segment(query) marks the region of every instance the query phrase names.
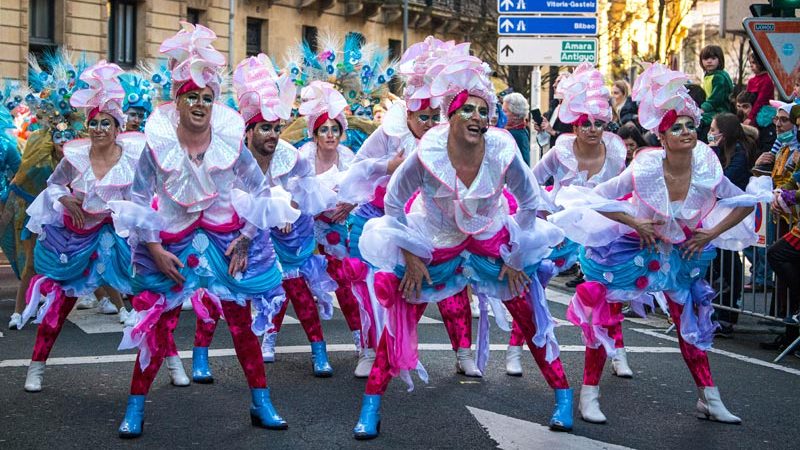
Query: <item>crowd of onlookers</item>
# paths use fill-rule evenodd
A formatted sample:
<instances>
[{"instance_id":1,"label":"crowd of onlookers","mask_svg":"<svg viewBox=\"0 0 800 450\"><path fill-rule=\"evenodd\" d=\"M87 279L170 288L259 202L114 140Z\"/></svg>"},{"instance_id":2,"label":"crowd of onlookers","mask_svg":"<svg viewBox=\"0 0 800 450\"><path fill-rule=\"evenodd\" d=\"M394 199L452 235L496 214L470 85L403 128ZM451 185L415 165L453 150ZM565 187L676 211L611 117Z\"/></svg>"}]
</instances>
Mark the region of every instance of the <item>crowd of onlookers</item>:
<instances>
[{"instance_id":1,"label":"crowd of onlookers","mask_svg":"<svg viewBox=\"0 0 800 450\"><path fill-rule=\"evenodd\" d=\"M762 343L763 348L780 349L792 343L798 336L798 314L800 306L800 234L795 226L798 218L794 207L800 176L798 160L800 149L797 138L797 129L800 116L800 78L796 82L790 103L774 102L775 88L763 62L755 52L749 53L749 67L752 73L746 84L735 87L725 68L724 53L719 46L704 47L699 58L705 75L699 83L686 85L690 94L702 111L702 118L698 128L698 139L712 147L718 156L726 177L744 191L752 175L770 175L777 193L775 201L759 214L767 214L764 246L749 247L742 252L719 251L708 276L718 293L715 303L722 306L716 313L720 324L719 335L730 336L739 316L734 310L740 308L745 297L751 300L746 309L756 309L754 297L763 298L761 314L782 319L785 324L785 332L772 342ZM557 111L559 99L554 97L547 112L531 111L524 96L518 93L503 95L500 124L514 136L521 150L523 159L530 164L530 151L543 153L553 145L560 134L572 131L572 126L559 121ZM631 86L627 80L615 80L609 87L613 118L605 127L605 131L615 133L622 138L628 150L629 162L641 148L660 146L656 135L642 128L637 121L638 105L631 99ZM575 278L566 283L572 288L582 282L582 276L576 268ZM743 255L749 263L749 279L745 280ZM532 138L529 125L532 121L535 133Z\"/></svg>"}]
</instances>

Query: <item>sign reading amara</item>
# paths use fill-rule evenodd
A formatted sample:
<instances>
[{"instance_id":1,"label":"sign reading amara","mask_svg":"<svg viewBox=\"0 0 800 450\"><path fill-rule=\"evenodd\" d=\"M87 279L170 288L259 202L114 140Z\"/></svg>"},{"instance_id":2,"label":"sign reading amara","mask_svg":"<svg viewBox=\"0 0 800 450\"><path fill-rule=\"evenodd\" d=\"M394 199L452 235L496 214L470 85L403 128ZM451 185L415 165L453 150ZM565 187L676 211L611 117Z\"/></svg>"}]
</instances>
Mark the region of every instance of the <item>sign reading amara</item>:
<instances>
[{"instance_id":1,"label":"sign reading amara","mask_svg":"<svg viewBox=\"0 0 800 450\"><path fill-rule=\"evenodd\" d=\"M498 12L507 14L548 13L583 13L596 14L598 9L597 0L498 0Z\"/></svg>"},{"instance_id":2,"label":"sign reading amara","mask_svg":"<svg viewBox=\"0 0 800 450\"><path fill-rule=\"evenodd\" d=\"M502 15L498 17L498 34L502 36L507 35L564 35L593 36L597 34L597 17L563 16L539 16L535 17L521 16L508 16Z\"/></svg>"},{"instance_id":3,"label":"sign reading amara","mask_svg":"<svg viewBox=\"0 0 800 450\"><path fill-rule=\"evenodd\" d=\"M595 64L597 60L597 39L565 38L515 37L500 37L497 44L498 52L497 60L500 65L577 65L585 61Z\"/></svg>"},{"instance_id":4,"label":"sign reading amara","mask_svg":"<svg viewBox=\"0 0 800 450\"><path fill-rule=\"evenodd\" d=\"M759 55L779 92L782 98L788 98L793 89L795 81L800 75L800 18L749 18L744 20L743 25L749 36L754 48Z\"/></svg>"}]
</instances>

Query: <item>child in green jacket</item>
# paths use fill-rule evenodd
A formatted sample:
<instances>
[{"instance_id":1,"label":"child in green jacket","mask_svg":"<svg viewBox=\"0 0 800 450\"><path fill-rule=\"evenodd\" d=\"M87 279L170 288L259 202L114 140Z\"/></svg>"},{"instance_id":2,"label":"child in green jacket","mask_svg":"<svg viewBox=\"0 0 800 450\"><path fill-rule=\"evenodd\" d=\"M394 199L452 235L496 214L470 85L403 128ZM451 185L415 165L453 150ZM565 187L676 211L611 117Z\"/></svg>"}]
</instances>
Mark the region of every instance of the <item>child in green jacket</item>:
<instances>
[{"instance_id":1,"label":"child in green jacket","mask_svg":"<svg viewBox=\"0 0 800 450\"><path fill-rule=\"evenodd\" d=\"M733 84L731 78L724 69L724 55L721 47L714 45L710 45L703 48L700 54L700 63L704 70L705 74L702 85L707 97L700 107L703 111L702 118L702 124L708 126L716 115L725 112L731 112L730 107L730 99L733 89Z\"/></svg>"}]
</instances>

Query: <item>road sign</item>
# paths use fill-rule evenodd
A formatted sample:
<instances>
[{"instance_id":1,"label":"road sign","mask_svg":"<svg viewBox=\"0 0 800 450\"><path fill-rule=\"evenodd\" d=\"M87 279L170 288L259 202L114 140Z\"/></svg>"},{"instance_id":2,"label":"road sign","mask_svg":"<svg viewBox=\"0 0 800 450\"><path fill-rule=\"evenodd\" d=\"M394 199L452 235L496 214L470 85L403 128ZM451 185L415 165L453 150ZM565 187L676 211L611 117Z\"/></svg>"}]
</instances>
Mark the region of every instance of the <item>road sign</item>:
<instances>
[{"instance_id":1,"label":"road sign","mask_svg":"<svg viewBox=\"0 0 800 450\"><path fill-rule=\"evenodd\" d=\"M530 13L543 14L551 13L560 14L565 13L574 14L583 13L596 14L598 9L597 0L497 0L497 12L503 14L532 14Z\"/></svg>"},{"instance_id":2,"label":"road sign","mask_svg":"<svg viewBox=\"0 0 800 450\"><path fill-rule=\"evenodd\" d=\"M497 47L498 51L497 62L502 65L542 65L546 66L577 65L585 61L596 64L598 42L596 38L550 38L528 37L499 37Z\"/></svg>"},{"instance_id":3,"label":"road sign","mask_svg":"<svg viewBox=\"0 0 800 450\"><path fill-rule=\"evenodd\" d=\"M793 90L794 84L800 74L800 18L749 18L744 20L743 25L750 38L754 48L761 58L782 98L788 98Z\"/></svg>"},{"instance_id":4,"label":"road sign","mask_svg":"<svg viewBox=\"0 0 800 450\"><path fill-rule=\"evenodd\" d=\"M562 35L593 36L597 34L597 17L561 16L539 16L535 17L523 16L508 16L502 15L498 17L498 35L503 36L548 35Z\"/></svg>"}]
</instances>

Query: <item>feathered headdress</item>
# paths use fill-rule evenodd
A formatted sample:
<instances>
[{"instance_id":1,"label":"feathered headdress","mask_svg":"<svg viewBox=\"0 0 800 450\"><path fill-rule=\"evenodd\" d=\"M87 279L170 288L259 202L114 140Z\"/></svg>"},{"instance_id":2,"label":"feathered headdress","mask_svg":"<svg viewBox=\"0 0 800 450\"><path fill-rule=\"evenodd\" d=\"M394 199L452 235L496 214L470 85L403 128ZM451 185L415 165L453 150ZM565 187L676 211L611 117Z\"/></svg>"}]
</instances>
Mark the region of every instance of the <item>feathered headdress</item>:
<instances>
[{"instance_id":1,"label":"feathered headdress","mask_svg":"<svg viewBox=\"0 0 800 450\"><path fill-rule=\"evenodd\" d=\"M434 65L437 60L449 56L468 56L470 43L464 43L456 45L454 41L444 42L429 35L424 41L413 45L406 50L399 63L397 73L403 77L405 81L404 99L409 111L416 111L430 107L438 108L441 104L441 98L433 96L430 89L435 73L429 73L429 69Z\"/></svg>"},{"instance_id":2,"label":"feathered headdress","mask_svg":"<svg viewBox=\"0 0 800 450\"><path fill-rule=\"evenodd\" d=\"M342 128L342 132L346 131L347 127L347 121L344 115L344 111L347 106L347 102L340 92L332 85L328 83L320 81L314 81L302 89L301 94L302 103L299 108L299 113L307 118L309 136L326 120L331 119L337 121Z\"/></svg>"},{"instance_id":3,"label":"feathered headdress","mask_svg":"<svg viewBox=\"0 0 800 450\"><path fill-rule=\"evenodd\" d=\"M182 29L172 37L167 39L161 44L159 51L171 58L170 65L172 83L172 96L176 97L185 92L199 88L210 87L217 98L220 94L222 81L220 73L225 63L225 56L214 48L212 43L217 37L213 31L202 25L194 25L181 20Z\"/></svg>"},{"instance_id":4,"label":"feathered headdress","mask_svg":"<svg viewBox=\"0 0 800 450\"><path fill-rule=\"evenodd\" d=\"M126 72L119 76L120 82L125 92L122 109L125 113L130 107L141 108L145 111L145 115L149 115L152 111L153 107L153 101L158 98L158 89L156 85L150 81L148 73Z\"/></svg>"},{"instance_id":5,"label":"feathered headdress","mask_svg":"<svg viewBox=\"0 0 800 450\"><path fill-rule=\"evenodd\" d=\"M73 92L86 86L85 82L81 81L79 77L88 64L84 53L74 63L71 55L64 48L53 52L46 52L42 57L41 64L34 55L28 57L29 67L28 80L30 91L23 99L31 111L31 132L39 128L62 129L71 128L77 131L83 130L83 115L69 103ZM49 69L44 71L43 66Z\"/></svg>"},{"instance_id":6,"label":"feathered headdress","mask_svg":"<svg viewBox=\"0 0 800 450\"><path fill-rule=\"evenodd\" d=\"M247 125L263 121L287 120L291 117L292 109L296 96L297 87L292 81L288 74L278 75L270 59L264 53L245 59L236 68L233 75L233 83L238 99L239 110Z\"/></svg>"},{"instance_id":7,"label":"feathered headdress","mask_svg":"<svg viewBox=\"0 0 800 450\"><path fill-rule=\"evenodd\" d=\"M608 122L612 119L612 110L610 104L610 91L605 85L602 74L589 62L579 64L572 74L563 78L559 83L556 90L563 100L559 108L558 119L565 124L573 124L580 121L583 116Z\"/></svg>"},{"instance_id":8,"label":"feathered headdress","mask_svg":"<svg viewBox=\"0 0 800 450\"><path fill-rule=\"evenodd\" d=\"M681 72L671 70L657 62L648 66L645 70L636 80L632 92L632 99L639 103L638 119L641 125L646 129L656 132L664 132L681 116L690 116L696 124L700 122L701 111L689 94L688 89L684 86L688 81L688 76Z\"/></svg>"},{"instance_id":9,"label":"feathered headdress","mask_svg":"<svg viewBox=\"0 0 800 450\"><path fill-rule=\"evenodd\" d=\"M309 85L315 81L328 82L341 92L354 115L371 117L372 106L379 103L388 91L388 84L396 72L396 62L389 60L387 50L375 44L363 42L359 34L348 34L343 43L331 36L321 36L321 51L315 53L305 41L298 49L291 50L286 58L288 71L293 82L301 88Z\"/></svg>"},{"instance_id":10,"label":"feathered headdress","mask_svg":"<svg viewBox=\"0 0 800 450\"><path fill-rule=\"evenodd\" d=\"M494 87L489 77L491 73L489 66L478 58L461 52L453 52L447 56L436 60L427 70L426 76L431 78L430 92L433 97L443 97L442 110L446 112L448 117L464 103L470 95L476 96L485 100L489 109L490 118L496 115L496 105L497 101L494 91Z\"/></svg>"},{"instance_id":11,"label":"feathered headdress","mask_svg":"<svg viewBox=\"0 0 800 450\"><path fill-rule=\"evenodd\" d=\"M86 88L75 91L72 95L70 101L72 106L86 109L86 116L88 120L99 113L107 113L116 119L120 127L125 123L125 117L122 111L122 106L125 96L125 92L118 77L124 72L118 65L102 60L86 70L80 75L80 79L88 85Z\"/></svg>"}]
</instances>

